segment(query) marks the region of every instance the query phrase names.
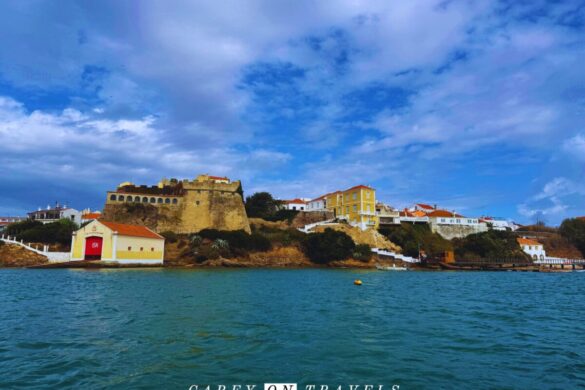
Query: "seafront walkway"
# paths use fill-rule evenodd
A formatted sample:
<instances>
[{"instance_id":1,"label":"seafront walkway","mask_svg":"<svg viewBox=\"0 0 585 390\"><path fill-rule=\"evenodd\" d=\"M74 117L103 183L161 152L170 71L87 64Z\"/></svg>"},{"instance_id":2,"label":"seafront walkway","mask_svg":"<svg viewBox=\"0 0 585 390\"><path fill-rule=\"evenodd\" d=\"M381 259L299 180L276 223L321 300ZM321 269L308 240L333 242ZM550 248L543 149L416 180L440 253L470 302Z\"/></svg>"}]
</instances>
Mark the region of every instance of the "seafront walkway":
<instances>
[{"instance_id":1,"label":"seafront walkway","mask_svg":"<svg viewBox=\"0 0 585 390\"><path fill-rule=\"evenodd\" d=\"M8 244L18 245L28 250L36 253L43 256L47 257L49 262L62 262L70 260L70 252L49 252L49 245L43 245L42 250L37 248L33 247L31 243L26 244L22 240L18 241L15 237L13 237L2 235L0 238L0 240Z\"/></svg>"}]
</instances>

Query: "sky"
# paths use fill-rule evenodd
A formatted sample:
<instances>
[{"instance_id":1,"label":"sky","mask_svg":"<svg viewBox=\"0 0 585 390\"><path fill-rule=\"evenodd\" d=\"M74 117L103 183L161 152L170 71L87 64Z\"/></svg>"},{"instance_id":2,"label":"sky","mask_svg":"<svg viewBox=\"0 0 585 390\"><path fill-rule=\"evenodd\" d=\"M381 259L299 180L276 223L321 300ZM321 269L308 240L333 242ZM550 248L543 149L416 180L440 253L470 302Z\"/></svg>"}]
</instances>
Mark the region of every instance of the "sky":
<instances>
[{"instance_id":1,"label":"sky","mask_svg":"<svg viewBox=\"0 0 585 390\"><path fill-rule=\"evenodd\" d=\"M7 1L0 3L0 215L21 215L59 201L77 209L102 209L107 191L125 181L153 185L164 177L193 178L202 172L241 180L246 195L265 190L280 198L313 197L359 184L374 186L378 200L400 208L420 202L436 204L469 216L493 215L531 224L538 219L555 226L565 218L585 214L585 3L581 1L466 1L462 0L214 1Z\"/></svg>"}]
</instances>

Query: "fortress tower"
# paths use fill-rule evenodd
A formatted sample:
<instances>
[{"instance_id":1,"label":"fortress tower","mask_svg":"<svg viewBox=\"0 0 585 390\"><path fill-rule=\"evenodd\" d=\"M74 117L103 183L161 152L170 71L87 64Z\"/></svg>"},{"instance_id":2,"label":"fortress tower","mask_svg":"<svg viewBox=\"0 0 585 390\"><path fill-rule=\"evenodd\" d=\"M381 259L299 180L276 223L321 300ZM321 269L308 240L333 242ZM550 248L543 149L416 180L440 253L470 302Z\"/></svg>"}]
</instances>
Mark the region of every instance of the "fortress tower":
<instances>
[{"instance_id":1,"label":"fortress tower","mask_svg":"<svg viewBox=\"0 0 585 390\"><path fill-rule=\"evenodd\" d=\"M121 183L115 191L108 191L102 219L109 221L145 225L158 232L171 231L178 233L194 233L206 228L211 228L221 230L243 230L250 233L250 228L243 202L243 193L240 181L232 181L228 178L205 175L199 175L195 180L162 179L156 186L137 185L127 182Z\"/></svg>"}]
</instances>

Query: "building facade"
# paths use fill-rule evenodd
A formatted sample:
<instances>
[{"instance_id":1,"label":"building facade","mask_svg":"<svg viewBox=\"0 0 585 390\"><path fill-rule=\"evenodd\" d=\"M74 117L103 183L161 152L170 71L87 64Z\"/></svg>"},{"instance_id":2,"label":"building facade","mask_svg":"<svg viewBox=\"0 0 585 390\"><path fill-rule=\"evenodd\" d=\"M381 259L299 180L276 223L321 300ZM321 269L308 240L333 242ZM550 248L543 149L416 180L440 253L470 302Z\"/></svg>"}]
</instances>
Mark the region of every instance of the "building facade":
<instances>
[{"instance_id":1,"label":"building facade","mask_svg":"<svg viewBox=\"0 0 585 390\"><path fill-rule=\"evenodd\" d=\"M546 252L543 245L536 240L524 237L518 237L517 241L523 251L530 256L533 260L537 261L541 261L546 259Z\"/></svg>"},{"instance_id":2,"label":"building facade","mask_svg":"<svg viewBox=\"0 0 585 390\"><path fill-rule=\"evenodd\" d=\"M326 196L326 206L328 210L332 211L337 218L344 219L351 225L359 227L363 230L370 228L377 228L379 225L379 220L376 214L376 204L375 189L364 185L359 185L343 191L337 191Z\"/></svg>"},{"instance_id":3,"label":"building facade","mask_svg":"<svg viewBox=\"0 0 585 390\"><path fill-rule=\"evenodd\" d=\"M308 201L307 204L307 211L311 212L326 211L327 209L326 205L326 201L327 195L323 195L319 197Z\"/></svg>"},{"instance_id":4,"label":"building facade","mask_svg":"<svg viewBox=\"0 0 585 390\"><path fill-rule=\"evenodd\" d=\"M301 199L297 198L296 199L290 200L286 200L282 201L282 206L284 209L291 210L302 211L306 211L307 207L307 202Z\"/></svg>"},{"instance_id":5,"label":"building facade","mask_svg":"<svg viewBox=\"0 0 585 390\"><path fill-rule=\"evenodd\" d=\"M135 225L131 225L95 220L73 233L71 249L71 260L88 260L110 262L125 264L140 264L159 265L164 263L164 238L146 227Z\"/></svg>"},{"instance_id":6,"label":"building facade","mask_svg":"<svg viewBox=\"0 0 585 390\"><path fill-rule=\"evenodd\" d=\"M231 181L227 178L205 175L201 175L193 180L162 179L156 186L137 185L127 182L120 184L116 190L107 192L106 204L102 218L106 220L134 224L143 222L155 231L173 231L177 233L194 233L207 228L222 230L243 230L250 233L250 228L242 197L243 192L240 181ZM146 216L139 213L148 213L149 205L154 215ZM144 207L132 206L141 203Z\"/></svg>"},{"instance_id":7,"label":"building facade","mask_svg":"<svg viewBox=\"0 0 585 390\"><path fill-rule=\"evenodd\" d=\"M0 216L0 232L4 231L7 226L13 223L20 222L26 220L26 218L24 217L14 217L4 216Z\"/></svg>"},{"instance_id":8,"label":"building facade","mask_svg":"<svg viewBox=\"0 0 585 390\"><path fill-rule=\"evenodd\" d=\"M82 218L82 212L72 208L65 206L60 206L58 203L54 208L49 206L45 209L40 208L36 211L30 212L28 214L29 219L41 222L44 224L55 222L61 219L68 219L80 225Z\"/></svg>"}]
</instances>

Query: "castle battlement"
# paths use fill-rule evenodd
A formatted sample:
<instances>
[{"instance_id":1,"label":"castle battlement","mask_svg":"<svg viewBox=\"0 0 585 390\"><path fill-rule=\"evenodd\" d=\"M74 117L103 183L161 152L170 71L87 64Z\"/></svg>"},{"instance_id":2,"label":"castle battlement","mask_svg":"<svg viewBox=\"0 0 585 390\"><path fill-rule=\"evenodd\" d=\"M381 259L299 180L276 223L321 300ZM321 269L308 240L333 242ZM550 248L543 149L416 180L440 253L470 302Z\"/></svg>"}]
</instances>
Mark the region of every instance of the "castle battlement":
<instances>
[{"instance_id":1,"label":"castle battlement","mask_svg":"<svg viewBox=\"0 0 585 390\"><path fill-rule=\"evenodd\" d=\"M156 226L148 226L158 231L170 230L180 233L191 233L207 228L226 230L250 230L243 202L243 193L240 181L232 181L225 177L202 175L193 180L162 179L157 185L136 185L130 182L121 183L115 191L107 191L106 206L104 210L104 217L117 222L133 223L132 215L122 216L132 210L129 214L144 212L146 207L151 207L155 210L150 213L159 213L163 218L157 218ZM131 205L141 204L142 209Z\"/></svg>"}]
</instances>

